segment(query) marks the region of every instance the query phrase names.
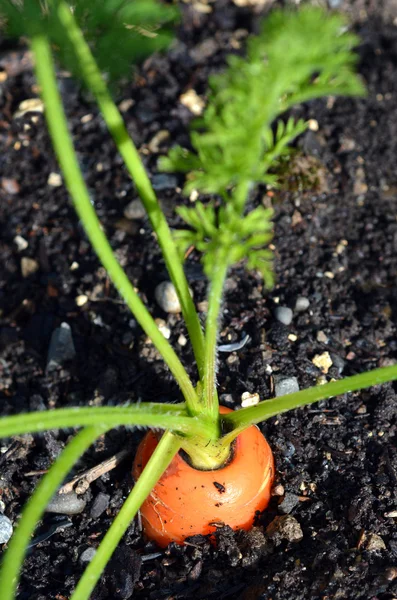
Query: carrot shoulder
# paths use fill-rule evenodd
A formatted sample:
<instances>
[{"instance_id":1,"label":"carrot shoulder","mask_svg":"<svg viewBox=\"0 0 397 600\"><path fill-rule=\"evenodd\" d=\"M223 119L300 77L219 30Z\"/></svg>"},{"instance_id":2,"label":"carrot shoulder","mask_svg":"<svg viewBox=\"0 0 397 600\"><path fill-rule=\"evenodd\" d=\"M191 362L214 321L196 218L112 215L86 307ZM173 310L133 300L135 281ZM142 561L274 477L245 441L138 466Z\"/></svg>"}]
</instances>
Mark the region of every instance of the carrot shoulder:
<instances>
[{"instance_id":1,"label":"carrot shoulder","mask_svg":"<svg viewBox=\"0 0 397 600\"><path fill-rule=\"evenodd\" d=\"M274 462L271 450L266 440L256 426L251 426L241 433L235 441L231 459L223 468L213 471L200 471L188 464L181 454L177 454L140 509L145 533L148 538L157 542L159 546L164 547L173 541L181 545L186 537L198 534L210 534L221 524L226 524L235 529L248 529L252 527L256 512L264 510L269 502L274 474ZM156 435L150 431L143 439L136 454L133 471L134 478L137 479L151 456L158 442ZM221 406L222 413L231 411Z\"/></svg>"}]
</instances>

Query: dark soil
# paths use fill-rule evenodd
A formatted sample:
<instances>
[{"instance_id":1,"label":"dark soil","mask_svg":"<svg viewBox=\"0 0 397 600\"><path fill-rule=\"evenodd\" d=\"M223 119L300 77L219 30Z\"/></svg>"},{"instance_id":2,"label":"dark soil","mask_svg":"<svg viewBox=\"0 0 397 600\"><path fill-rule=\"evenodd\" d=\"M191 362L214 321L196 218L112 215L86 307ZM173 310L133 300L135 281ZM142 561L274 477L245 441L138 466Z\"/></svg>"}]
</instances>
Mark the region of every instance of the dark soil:
<instances>
[{"instance_id":1,"label":"dark soil","mask_svg":"<svg viewBox=\"0 0 397 600\"><path fill-rule=\"evenodd\" d=\"M276 195L275 243L277 259L277 289L266 294L259 279L238 267L230 273L223 312L222 342L249 334L252 341L237 353L220 355L219 391L224 404L239 406L243 391L258 392L263 399L273 394L274 375L297 376L301 388L397 361L397 169L397 30L390 17L392 2L345 2L356 18L361 39L360 70L370 90L367 99L325 99L297 109L295 113L319 122L299 141L291 176L286 176L282 193ZM279 480L272 504L250 536L220 531L217 551L201 538L151 557L157 549L143 541L137 522L132 523L93 597L97 599L134 598L269 599L391 599L397 597L397 542L396 521L397 499L397 387L391 384L346 396L272 419L262 427L275 453ZM0 376L1 414L65 406L118 404L128 400L176 400L179 392L161 360L114 291L87 242L64 189L46 184L51 172L59 173L42 116L30 113L19 119L12 117L22 100L38 96L26 50L3 43L0 61L0 111L0 302ZM119 99L135 101L124 113L128 127L142 153L149 172L155 174L158 155L147 145L161 129L170 134L160 147L161 154L174 142L186 143L190 112L178 99L188 88L204 94L209 73L223 66L226 54L242 43L247 31L256 31L259 17L251 8L238 8L229 1L218 0L207 15L184 3L184 19L176 46L164 57L151 57L139 71L132 84L124 87ZM94 107L70 79L60 80L75 141L95 205L114 249L155 317L167 319L172 341L194 376L191 351L176 342L185 330L180 316L165 316L154 301L154 287L167 276L147 220L132 222L123 218L123 209L135 196L134 188ZM50 513L44 517L25 563L20 590L21 600L68 599L84 567L80 556L88 547L96 548L133 484L129 466L142 432L114 431L98 441L74 469L81 472L131 444L131 458L93 483L83 498L88 502L82 514L62 519L63 530ZM32 473L47 469L72 433L59 431L2 442L0 461L0 497L11 520L16 523L22 507L40 478ZM51 332L64 321L71 326L77 356L60 369L45 373ZM307 296L311 305L287 327L276 321L273 310L278 305L294 307L297 296ZM204 301L206 284L194 253L185 267L197 302ZM178 223L172 207L182 200L171 179L169 190L159 192L173 225ZM329 351L333 364L325 376L312 362L313 356ZM21 257L36 259L39 268L33 275L21 277ZM19 233L29 244L19 252L13 238ZM252 201L271 200L263 189ZM89 300L79 308L75 298L85 294Z\"/></svg>"}]
</instances>

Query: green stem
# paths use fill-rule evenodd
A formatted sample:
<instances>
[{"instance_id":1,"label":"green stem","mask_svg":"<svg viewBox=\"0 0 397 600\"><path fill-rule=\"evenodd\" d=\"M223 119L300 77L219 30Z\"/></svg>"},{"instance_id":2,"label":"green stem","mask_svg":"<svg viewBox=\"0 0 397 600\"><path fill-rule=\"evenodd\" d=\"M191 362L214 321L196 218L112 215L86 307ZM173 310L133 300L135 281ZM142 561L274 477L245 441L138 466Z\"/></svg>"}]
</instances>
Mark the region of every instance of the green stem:
<instances>
[{"instance_id":1,"label":"green stem","mask_svg":"<svg viewBox=\"0 0 397 600\"><path fill-rule=\"evenodd\" d=\"M140 426L164 429L168 429L187 436L206 436L210 439L216 438L217 428L214 424L206 420L203 415L196 417L188 416L185 409L180 409L178 405L165 405L150 403L143 403L127 407L82 407L59 409L42 412L35 412L7 417L0 419L0 438L9 437L26 433L33 433L53 429L93 425L101 427L105 430L109 427L126 426Z\"/></svg>"},{"instance_id":2,"label":"green stem","mask_svg":"<svg viewBox=\"0 0 397 600\"><path fill-rule=\"evenodd\" d=\"M357 375L347 377L339 381L331 382L322 386L312 387L308 389L269 400L264 401L253 407L246 408L223 416L221 418L227 432L233 430L224 437L225 441L231 442L240 432L250 425L256 424L282 413L332 397L370 387L391 381L397 380L397 364L389 367L380 368Z\"/></svg>"},{"instance_id":3,"label":"green stem","mask_svg":"<svg viewBox=\"0 0 397 600\"><path fill-rule=\"evenodd\" d=\"M45 112L49 130L55 151L65 179L66 185L71 196L76 210L83 224L88 237L101 262L121 295L143 329L151 339L161 354L178 383L185 398L191 414L198 414L202 410L193 386L182 364L172 348L160 331L128 279L115 257L106 236L103 231L91 202L88 191L81 173L70 136L60 96L57 87L54 66L48 40L44 34L39 32L31 37L31 45L35 58L35 69L45 107Z\"/></svg>"},{"instance_id":4,"label":"green stem","mask_svg":"<svg viewBox=\"0 0 397 600\"><path fill-rule=\"evenodd\" d=\"M59 456L48 472L41 480L23 511L22 517L12 538L2 563L0 575L1 600L13 600L17 589L20 569L31 537L37 524L45 510L46 506L70 470L80 457L99 435L104 432L104 428L88 427L76 435Z\"/></svg>"},{"instance_id":5,"label":"green stem","mask_svg":"<svg viewBox=\"0 0 397 600\"><path fill-rule=\"evenodd\" d=\"M205 408L207 416L215 422L217 422L219 417L219 407L216 394L217 344L219 317L222 299L223 288L227 273L228 267L227 249L223 248L219 253L218 259L212 271L208 300L208 309L205 332L204 366L203 389L203 395Z\"/></svg>"},{"instance_id":6,"label":"green stem","mask_svg":"<svg viewBox=\"0 0 397 600\"><path fill-rule=\"evenodd\" d=\"M99 106L105 121L139 193L159 242L167 268L180 300L183 315L192 345L200 376L203 374L203 355L204 339L199 319L192 299L189 290L188 284L169 227L146 172L138 152L131 138L128 133L121 115L111 97L90 49L81 32L67 3L59 0L57 4L58 17L65 29L79 62L79 66L88 88L93 94Z\"/></svg>"},{"instance_id":7,"label":"green stem","mask_svg":"<svg viewBox=\"0 0 397 600\"><path fill-rule=\"evenodd\" d=\"M99 578L130 523L149 494L178 451L180 446L178 439L169 432L165 432L130 494L103 539L95 555L80 580L70 600L88 600Z\"/></svg>"}]
</instances>

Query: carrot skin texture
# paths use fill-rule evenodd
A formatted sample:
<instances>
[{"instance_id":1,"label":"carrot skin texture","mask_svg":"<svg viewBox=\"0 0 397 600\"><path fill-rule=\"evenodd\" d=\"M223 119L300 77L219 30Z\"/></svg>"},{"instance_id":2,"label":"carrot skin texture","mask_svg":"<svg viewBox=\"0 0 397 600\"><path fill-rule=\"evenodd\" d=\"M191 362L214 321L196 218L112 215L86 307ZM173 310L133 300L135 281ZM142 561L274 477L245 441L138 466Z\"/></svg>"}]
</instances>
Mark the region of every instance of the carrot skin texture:
<instances>
[{"instance_id":1,"label":"carrot skin texture","mask_svg":"<svg viewBox=\"0 0 397 600\"><path fill-rule=\"evenodd\" d=\"M235 441L232 458L224 467L213 471L201 471L190 466L178 452L140 509L144 531L148 538L155 541L161 547L166 547L171 541L182 545L186 537L199 534L207 535L213 533L217 528L214 524L224 523L232 528L249 530L253 524L256 512L264 510L269 503L274 475L274 459L267 441L256 426L251 426L242 432ZM150 430L139 445L134 461L133 474L136 480L148 461L158 442L156 435ZM220 413L232 412L228 408L220 407Z\"/></svg>"}]
</instances>

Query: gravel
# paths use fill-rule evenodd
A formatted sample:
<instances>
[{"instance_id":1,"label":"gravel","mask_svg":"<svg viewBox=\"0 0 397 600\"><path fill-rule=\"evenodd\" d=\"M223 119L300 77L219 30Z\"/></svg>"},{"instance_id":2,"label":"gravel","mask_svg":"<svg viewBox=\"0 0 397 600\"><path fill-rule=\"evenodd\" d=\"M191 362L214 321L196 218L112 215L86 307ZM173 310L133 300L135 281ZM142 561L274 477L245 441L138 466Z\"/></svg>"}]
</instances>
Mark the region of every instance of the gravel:
<instances>
[{"instance_id":1,"label":"gravel","mask_svg":"<svg viewBox=\"0 0 397 600\"><path fill-rule=\"evenodd\" d=\"M10 539L13 533L13 526L11 521L6 515L2 514L0 514L0 544L2 544L7 543Z\"/></svg>"},{"instance_id":2,"label":"gravel","mask_svg":"<svg viewBox=\"0 0 397 600\"><path fill-rule=\"evenodd\" d=\"M293 393L299 391L299 384L297 378L292 376L293 377L274 376L275 384L275 396L277 397Z\"/></svg>"},{"instance_id":3,"label":"gravel","mask_svg":"<svg viewBox=\"0 0 397 600\"><path fill-rule=\"evenodd\" d=\"M293 311L288 307L282 306L280 306L275 309L275 316L278 321L283 324L287 326L291 324L293 317Z\"/></svg>"}]
</instances>

